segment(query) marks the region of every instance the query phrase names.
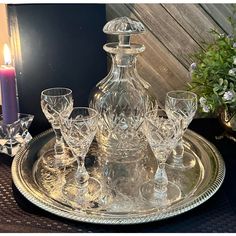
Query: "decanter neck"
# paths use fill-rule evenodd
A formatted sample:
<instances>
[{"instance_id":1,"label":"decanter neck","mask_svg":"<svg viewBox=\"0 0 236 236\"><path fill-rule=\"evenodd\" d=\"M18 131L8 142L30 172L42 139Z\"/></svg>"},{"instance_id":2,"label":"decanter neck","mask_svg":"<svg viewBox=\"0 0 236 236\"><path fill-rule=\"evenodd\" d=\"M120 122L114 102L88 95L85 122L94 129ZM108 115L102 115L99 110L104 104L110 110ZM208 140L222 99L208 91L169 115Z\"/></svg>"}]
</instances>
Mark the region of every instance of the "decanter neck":
<instances>
[{"instance_id":1,"label":"decanter neck","mask_svg":"<svg viewBox=\"0 0 236 236\"><path fill-rule=\"evenodd\" d=\"M130 69L133 67L134 69L136 66L136 55L122 54L115 54L117 55L112 55L112 61L114 66L117 67L131 68Z\"/></svg>"}]
</instances>

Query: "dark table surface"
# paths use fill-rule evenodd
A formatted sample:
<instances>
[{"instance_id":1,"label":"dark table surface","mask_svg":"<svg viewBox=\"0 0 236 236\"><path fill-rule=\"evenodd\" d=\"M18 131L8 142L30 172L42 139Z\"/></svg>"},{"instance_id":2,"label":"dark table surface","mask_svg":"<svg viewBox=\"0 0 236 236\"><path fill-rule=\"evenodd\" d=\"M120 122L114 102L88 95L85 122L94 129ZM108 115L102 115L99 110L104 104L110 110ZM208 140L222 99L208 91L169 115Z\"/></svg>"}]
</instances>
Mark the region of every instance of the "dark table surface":
<instances>
[{"instance_id":1,"label":"dark table surface","mask_svg":"<svg viewBox=\"0 0 236 236\"><path fill-rule=\"evenodd\" d=\"M221 187L211 198L201 205L187 212L169 219L150 223L134 225L118 226L100 225L77 222L61 218L43 210L34 205L24 198L14 185L11 178L11 168L12 158L2 154L0 156L0 232L170 232L222 232L236 232L236 153L236 143L227 139L215 140L215 136L221 134L222 131L216 119L195 119L191 124L189 128L203 136L213 143L217 147L224 159L226 166L226 174L225 179ZM31 133L38 133L35 130Z\"/></svg>"}]
</instances>

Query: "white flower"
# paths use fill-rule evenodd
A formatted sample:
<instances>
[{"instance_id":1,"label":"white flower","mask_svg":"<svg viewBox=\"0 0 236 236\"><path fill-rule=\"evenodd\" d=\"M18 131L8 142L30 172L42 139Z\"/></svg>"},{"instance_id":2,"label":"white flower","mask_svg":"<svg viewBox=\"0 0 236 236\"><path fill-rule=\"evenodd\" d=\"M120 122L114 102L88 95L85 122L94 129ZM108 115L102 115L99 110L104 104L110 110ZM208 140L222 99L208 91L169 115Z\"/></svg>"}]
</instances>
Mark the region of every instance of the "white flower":
<instances>
[{"instance_id":1,"label":"white flower","mask_svg":"<svg viewBox=\"0 0 236 236\"><path fill-rule=\"evenodd\" d=\"M210 111L210 107L206 105L205 104L202 108L203 112L208 113Z\"/></svg>"},{"instance_id":2,"label":"white flower","mask_svg":"<svg viewBox=\"0 0 236 236\"><path fill-rule=\"evenodd\" d=\"M233 43L233 48L236 48L236 42Z\"/></svg>"},{"instance_id":3,"label":"white flower","mask_svg":"<svg viewBox=\"0 0 236 236\"><path fill-rule=\"evenodd\" d=\"M205 105L207 101L206 98L202 97L200 97L199 101L202 106L204 106Z\"/></svg>"},{"instance_id":4,"label":"white flower","mask_svg":"<svg viewBox=\"0 0 236 236\"><path fill-rule=\"evenodd\" d=\"M195 62L190 65L190 70L195 70L197 66L197 64Z\"/></svg>"},{"instance_id":5,"label":"white flower","mask_svg":"<svg viewBox=\"0 0 236 236\"><path fill-rule=\"evenodd\" d=\"M223 97L225 101L229 101L233 99L234 97L234 93L232 91L228 91L224 93Z\"/></svg>"},{"instance_id":6,"label":"white flower","mask_svg":"<svg viewBox=\"0 0 236 236\"><path fill-rule=\"evenodd\" d=\"M234 55L233 60L233 64L236 65L236 57Z\"/></svg>"},{"instance_id":7,"label":"white flower","mask_svg":"<svg viewBox=\"0 0 236 236\"><path fill-rule=\"evenodd\" d=\"M232 68L234 69L230 69L228 73L230 76L235 76L236 74L235 75L236 71L236 68Z\"/></svg>"}]
</instances>

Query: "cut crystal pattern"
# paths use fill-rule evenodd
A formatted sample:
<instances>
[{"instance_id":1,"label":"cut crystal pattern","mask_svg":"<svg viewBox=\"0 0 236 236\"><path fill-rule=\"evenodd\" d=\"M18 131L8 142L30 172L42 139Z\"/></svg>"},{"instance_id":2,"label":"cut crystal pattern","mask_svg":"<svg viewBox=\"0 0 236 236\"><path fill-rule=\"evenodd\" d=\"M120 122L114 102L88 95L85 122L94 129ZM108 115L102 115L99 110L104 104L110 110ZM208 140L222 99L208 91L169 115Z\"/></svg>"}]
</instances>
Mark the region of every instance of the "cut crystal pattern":
<instances>
[{"instance_id":1,"label":"cut crystal pattern","mask_svg":"<svg viewBox=\"0 0 236 236\"><path fill-rule=\"evenodd\" d=\"M150 85L139 76L136 70L136 55L145 49L142 45L130 44L130 35L137 33L142 33L144 29L143 25L139 22L133 20L126 17L121 17L108 22L104 27L104 32L110 34L119 34L119 43L108 43L103 47L106 51L111 53L112 61L113 62L110 73L100 82L97 85L93 93L93 96L90 102L90 107L94 108L100 113L99 130L97 134L97 140L100 147L103 151L104 155L113 159L136 158L139 150L146 150L147 144L146 139L141 130L141 125L144 119L144 114L158 105L155 98L150 92Z\"/></svg>"},{"instance_id":2,"label":"cut crystal pattern","mask_svg":"<svg viewBox=\"0 0 236 236\"><path fill-rule=\"evenodd\" d=\"M127 17L118 17L120 18L116 18L110 21L104 26L103 31L108 34L129 34L142 33L146 30L145 29L142 23L135 20L131 19Z\"/></svg>"}]
</instances>

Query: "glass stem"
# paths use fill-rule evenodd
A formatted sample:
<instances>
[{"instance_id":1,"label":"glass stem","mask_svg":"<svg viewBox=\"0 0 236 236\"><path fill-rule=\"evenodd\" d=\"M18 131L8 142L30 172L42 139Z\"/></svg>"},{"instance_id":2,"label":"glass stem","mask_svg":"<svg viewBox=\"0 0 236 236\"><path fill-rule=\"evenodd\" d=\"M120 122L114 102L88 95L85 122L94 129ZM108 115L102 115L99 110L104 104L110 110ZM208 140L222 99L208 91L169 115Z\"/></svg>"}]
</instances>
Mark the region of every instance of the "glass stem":
<instances>
[{"instance_id":1,"label":"glass stem","mask_svg":"<svg viewBox=\"0 0 236 236\"><path fill-rule=\"evenodd\" d=\"M83 188L87 189L86 188L88 184L89 175L85 167L84 160L86 158L79 156L77 156L77 160L78 166L76 173L76 180L78 183L79 187Z\"/></svg>"},{"instance_id":2,"label":"glass stem","mask_svg":"<svg viewBox=\"0 0 236 236\"><path fill-rule=\"evenodd\" d=\"M165 161L161 161L158 166L157 170L155 174L155 190L156 194L160 197L164 197L165 196L167 191L168 179L165 168Z\"/></svg>"},{"instance_id":3,"label":"glass stem","mask_svg":"<svg viewBox=\"0 0 236 236\"><path fill-rule=\"evenodd\" d=\"M61 132L60 128L54 128L54 129L56 140L54 147L55 153L57 155L62 155L64 152L64 143Z\"/></svg>"},{"instance_id":4,"label":"glass stem","mask_svg":"<svg viewBox=\"0 0 236 236\"><path fill-rule=\"evenodd\" d=\"M183 138L181 138L178 143L174 150L173 151L173 160L174 164L181 165L183 162L184 147L183 144Z\"/></svg>"}]
</instances>

